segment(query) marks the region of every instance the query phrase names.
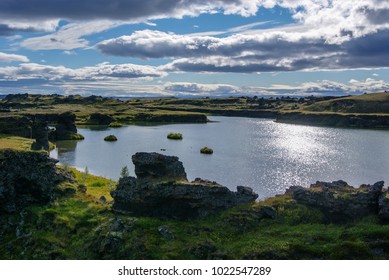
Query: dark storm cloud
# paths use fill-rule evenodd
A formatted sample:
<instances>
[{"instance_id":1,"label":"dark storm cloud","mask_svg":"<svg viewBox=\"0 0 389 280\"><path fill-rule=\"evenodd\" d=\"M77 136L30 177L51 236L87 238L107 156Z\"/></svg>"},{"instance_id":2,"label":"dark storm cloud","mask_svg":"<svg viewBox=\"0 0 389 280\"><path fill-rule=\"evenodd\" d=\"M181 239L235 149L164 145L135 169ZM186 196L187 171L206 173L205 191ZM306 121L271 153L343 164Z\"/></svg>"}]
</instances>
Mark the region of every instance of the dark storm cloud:
<instances>
[{"instance_id":1,"label":"dark storm cloud","mask_svg":"<svg viewBox=\"0 0 389 280\"><path fill-rule=\"evenodd\" d=\"M7 24L1 24L0 22L0 36L9 36L13 35L17 32L35 32L40 31L31 27L23 28L19 28L11 27Z\"/></svg>"},{"instance_id":2,"label":"dark storm cloud","mask_svg":"<svg viewBox=\"0 0 389 280\"><path fill-rule=\"evenodd\" d=\"M85 0L81 1L77 0L17 0L2 0L0 3L0 16L8 18L22 18L26 17L30 18L39 19L58 18L84 20L87 19L118 19L127 20L143 18L156 18L168 16L176 16L189 15L193 13L198 13L204 10L220 8L229 9L235 9L235 13L255 13L257 5L253 4L249 4L242 5L242 2L248 2L243 0L220 0L216 1L196 0L145 0L141 1L137 0Z\"/></svg>"},{"instance_id":3,"label":"dark storm cloud","mask_svg":"<svg viewBox=\"0 0 389 280\"><path fill-rule=\"evenodd\" d=\"M368 9L364 11L366 14L367 18L371 23L375 24L379 24L388 23L389 19L389 9Z\"/></svg>"}]
</instances>

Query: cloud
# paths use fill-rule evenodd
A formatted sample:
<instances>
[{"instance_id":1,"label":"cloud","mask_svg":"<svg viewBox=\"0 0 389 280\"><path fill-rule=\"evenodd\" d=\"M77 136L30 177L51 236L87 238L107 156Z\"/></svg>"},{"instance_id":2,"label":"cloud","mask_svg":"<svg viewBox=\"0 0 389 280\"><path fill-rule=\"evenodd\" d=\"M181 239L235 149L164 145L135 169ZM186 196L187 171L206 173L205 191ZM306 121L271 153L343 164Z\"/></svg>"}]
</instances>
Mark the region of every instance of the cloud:
<instances>
[{"instance_id":1,"label":"cloud","mask_svg":"<svg viewBox=\"0 0 389 280\"><path fill-rule=\"evenodd\" d=\"M26 48L33 50L70 50L80 48L84 48L88 46L89 42L82 37L107 30L108 29L121 25L123 22L104 20L98 21L75 22L65 25L55 32L47 35L36 37L26 39L20 43L20 46Z\"/></svg>"},{"instance_id":2,"label":"cloud","mask_svg":"<svg viewBox=\"0 0 389 280\"><path fill-rule=\"evenodd\" d=\"M214 96L219 95L233 95L241 92L241 88L232 85L222 84L203 84L195 83L181 82L177 82L173 83L169 82L164 85L163 90L167 92L176 94L195 95L202 95L206 96L210 95Z\"/></svg>"},{"instance_id":3,"label":"cloud","mask_svg":"<svg viewBox=\"0 0 389 280\"><path fill-rule=\"evenodd\" d=\"M9 54L1 52L0 53L0 62L5 62L7 63L15 61L20 62L28 62L29 60L26 56L13 54Z\"/></svg>"},{"instance_id":4,"label":"cloud","mask_svg":"<svg viewBox=\"0 0 389 280\"><path fill-rule=\"evenodd\" d=\"M268 8L278 6L289 9L297 23L290 26L256 30L250 30L264 22L255 23L241 26L224 31L182 35L150 30L137 31L129 35L110 39L98 43L95 47L106 55L135 57L144 59L171 58L175 60L160 69L175 71L204 72L241 72L245 73L279 71L360 69L365 68L389 67L388 57L389 51L385 46L389 45L389 22L386 16L389 12L389 3L384 1L364 0L354 1L348 0L340 1L318 0L314 1L302 0L298 1L284 0L260 0L250 2L257 8L261 6ZM215 36L228 33L239 33L221 37Z\"/></svg>"},{"instance_id":5,"label":"cloud","mask_svg":"<svg viewBox=\"0 0 389 280\"><path fill-rule=\"evenodd\" d=\"M347 84L328 80L324 80L315 82L306 82L292 87L287 85L274 85L267 87L242 87L225 84L205 84L181 82L167 83L163 85L163 91L173 95L198 96L232 96L236 95L255 96L283 96L287 95L294 96L321 95L325 95L342 96L352 94L360 94L364 92L375 92L387 90L389 89L389 83L383 81L369 78L363 81L350 80Z\"/></svg>"},{"instance_id":6,"label":"cloud","mask_svg":"<svg viewBox=\"0 0 389 280\"><path fill-rule=\"evenodd\" d=\"M18 21L12 20L8 20L0 19L0 36L11 36L18 32L54 32L58 26L59 20L51 20L33 21L29 21L25 19L19 19Z\"/></svg>"},{"instance_id":7,"label":"cloud","mask_svg":"<svg viewBox=\"0 0 389 280\"><path fill-rule=\"evenodd\" d=\"M108 81L145 78L155 78L165 76L165 72L158 71L154 66L145 66L130 64L122 64L112 65L107 63L99 64L95 66L73 69L62 66L53 66L30 63L23 63L18 66L0 67L0 80L5 86L7 81L8 82L23 84L28 84L29 81L36 83L59 82L57 83L87 81Z\"/></svg>"},{"instance_id":8,"label":"cloud","mask_svg":"<svg viewBox=\"0 0 389 280\"><path fill-rule=\"evenodd\" d=\"M193 16L208 12L216 12L221 10L226 14L239 14L243 16L253 15L257 12L261 1L243 0L215 0L211 1L201 0L145 0L141 1L135 0L110 0L109 2L102 0L86 0L82 1L74 0L59 0L55 1L47 0L37 0L33 1L27 0L19 0L17 1L0 1L0 18L9 18L18 19L22 18L49 19L58 18L78 20L112 19L117 20L135 20L154 19L171 17L180 18L184 16Z\"/></svg>"}]
</instances>

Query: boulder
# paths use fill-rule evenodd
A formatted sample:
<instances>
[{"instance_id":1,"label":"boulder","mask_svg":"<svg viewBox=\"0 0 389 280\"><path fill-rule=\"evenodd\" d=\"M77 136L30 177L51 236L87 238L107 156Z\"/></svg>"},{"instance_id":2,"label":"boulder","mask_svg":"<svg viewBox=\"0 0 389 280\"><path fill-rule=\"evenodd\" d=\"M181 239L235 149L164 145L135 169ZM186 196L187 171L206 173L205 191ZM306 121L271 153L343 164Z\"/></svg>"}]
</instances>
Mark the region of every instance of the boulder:
<instances>
[{"instance_id":1,"label":"boulder","mask_svg":"<svg viewBox=\"0 0 389 280\"><path fill-rule=\"evenodd\" d=\"M120 213L127 212L143 215L167 218L185 219L206 217L221 211L238 205L255 201L258 197L251 188L243 187L238 187L238 192L233 192L226 187L211 181L198 179L190 183L186 180L186 174L181 162L175 157L167 156L155 153L138 153L133 156L133 161L138 178L130 177L121 178L117 187L111 194L114 199L113 210Z\"/></svg>"},{"instance_id":2,"label":"boulder","mask_svg":"<svg viewBox=\"0 0 389 280\"><path fill-rule=\"evenodd\" d=\"M132 155L132 160L135 166L135 173L138 179L149 179L155 181L187 181L187 178L185 170L181 161L178 160L178 157L174 156L168 156L156 153L150 153L140 152Z\"/></svg>"},{"instance_id":3,"label":"boulder","mask_svg":"<svg viewBox=\"0 0 389 280\"><path fill-rule=\"evenodd\" d=\"M35 203L41 204L50 202L55 194L56 186L59 182L64 181L64 177L58 173L55 165L57 161L48 157L47 154L35 152L23 152L11 150L2 150L0 153L0 213L10 213L15 212L30 204Z\"/></svg>"},{"instance_id":4,"label":"boulder","mask_svg":"<svg viewBox=\"0 0 389 280\"><path fill-rule=\"evenodd\" d=\"M292 186L285 192L291 195L298 203L319 208L324 214L328 221L337 222L351 221L365 216L378 213L378 200L385 182L378 182L372 185L362 185L358 188L354 188L343 181L335 181L331 183L325 182L317 182L309 187L311 188L304 188L300 186Z\"/></svg>"}]
</instances>

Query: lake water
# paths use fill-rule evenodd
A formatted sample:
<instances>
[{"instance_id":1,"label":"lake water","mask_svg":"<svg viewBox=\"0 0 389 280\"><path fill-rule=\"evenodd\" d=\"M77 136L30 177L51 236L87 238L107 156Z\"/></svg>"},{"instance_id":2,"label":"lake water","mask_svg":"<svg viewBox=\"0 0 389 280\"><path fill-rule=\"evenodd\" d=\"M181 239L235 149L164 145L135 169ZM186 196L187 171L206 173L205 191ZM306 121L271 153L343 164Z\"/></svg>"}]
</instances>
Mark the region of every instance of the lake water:
<instances>
[{"instance_id":1,"label":"lake water","mask_svg":"<svg viewBox=\"0 0 389 280\"><path fill-rule=\"evenodd\" d=\"M214 122L203 124L177 124L154 126L128 126L120 128L90 129L81 127L78 132L85 136L84 141L59 141L51 156L58 159L63 164L69 164L83 171L87 166L90 173L118 180L122 167L127 165L131 175L135 175L131 157L135 152L155 152L178 156L183 163L190 181L198 177L215 181L234 190L237 185L250 186L263 198L283 193L287 187L294 185L308 186L317 181L332 181L341 179L355 186L365 183L372 183L382 180L389 182L389 131L315 127L277 123L268 119L263 119L228 117L209 117ZM184 140L170 140L165 137L171 132L183 133ZM214 150L214 155L203 155L198 151L206 145ZM102 138L112 133L118 137L118 142L105 142Z\"/></svg>"}]
</instances>

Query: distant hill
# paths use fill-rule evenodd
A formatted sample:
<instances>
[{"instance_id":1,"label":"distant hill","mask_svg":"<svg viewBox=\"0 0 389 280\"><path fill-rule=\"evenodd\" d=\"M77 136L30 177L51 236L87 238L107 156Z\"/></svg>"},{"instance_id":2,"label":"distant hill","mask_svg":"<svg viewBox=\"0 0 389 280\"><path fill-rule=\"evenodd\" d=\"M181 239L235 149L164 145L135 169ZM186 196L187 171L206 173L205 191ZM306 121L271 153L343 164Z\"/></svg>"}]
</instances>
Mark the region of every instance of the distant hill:
<instances>
[{"instance_id":1,"label":"distant hill","mask_svg":"<svg viewBox=\"0 0 389 280\"><path fill-rule=\"evenodd\" d=\"M330 100L315 102L314 104L304 107L302 111L327 112L350 113L360 113L389 114L389 92L381 92L377 93L373 93L354 96L343 97Z\"/></svg>"}]
</instances>

